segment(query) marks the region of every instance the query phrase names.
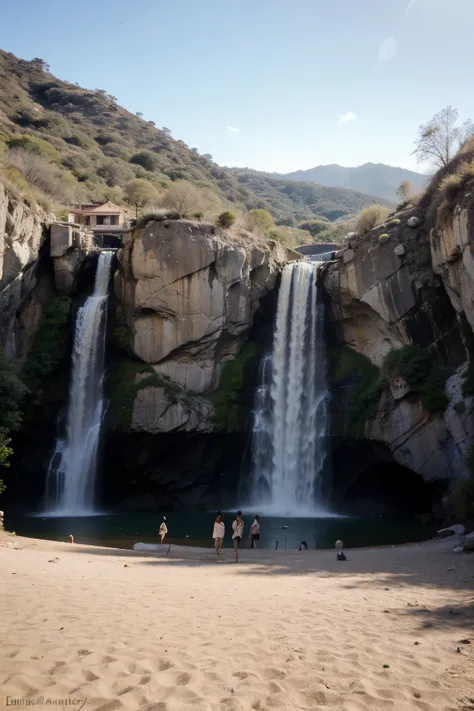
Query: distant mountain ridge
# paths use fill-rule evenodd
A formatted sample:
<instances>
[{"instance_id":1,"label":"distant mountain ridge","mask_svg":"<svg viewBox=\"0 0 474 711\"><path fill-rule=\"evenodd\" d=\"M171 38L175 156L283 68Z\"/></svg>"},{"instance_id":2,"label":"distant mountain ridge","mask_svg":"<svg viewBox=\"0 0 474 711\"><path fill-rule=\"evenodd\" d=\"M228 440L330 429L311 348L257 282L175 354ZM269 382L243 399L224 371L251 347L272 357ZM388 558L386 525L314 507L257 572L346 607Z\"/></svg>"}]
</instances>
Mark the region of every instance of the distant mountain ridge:
<instances>
[{"instance_id":1,"label":"distant mountain ridge","mask_svg":"<svg viewBox=\"0 0 474 711\"><path fill-rule=\"evenodd\" d=\"M300 170L285 174L271 173L272 177L281 180L304 181L328 186L354 190L366 194L392 201L397 201L396 189L404 180L408 180L416 191L422 190L428 183L430 176L413 171L380 163L375 164L370 162L356 167L344 167L336 164L328 165L322 165L306 170Z\"/></svg>"}]
</instances>

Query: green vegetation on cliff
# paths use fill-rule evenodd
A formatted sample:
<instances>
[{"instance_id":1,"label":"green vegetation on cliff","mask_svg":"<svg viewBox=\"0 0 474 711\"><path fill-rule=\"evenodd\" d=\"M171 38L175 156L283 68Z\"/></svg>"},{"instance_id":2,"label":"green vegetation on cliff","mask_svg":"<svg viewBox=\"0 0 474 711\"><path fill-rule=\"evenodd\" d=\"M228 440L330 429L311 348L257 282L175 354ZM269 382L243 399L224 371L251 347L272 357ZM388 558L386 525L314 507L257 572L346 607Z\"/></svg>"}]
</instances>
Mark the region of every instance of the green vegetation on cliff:
<instances>
[{"instance_id":1,"label":"green vegetation on cliff","mask_svg":"<svg viewBox=\"0 0 474 711\"><path fill-rule=\"evenodd\" d=\"M435 364L429 350L416 345L409 345L399 349L392 350L385 359L382 370L378 368L364 355L346 346L333 351L330 356L330 367L331 381L337 384L351 374L359 379L354 387L349 389L348 402L348 410L349 418L347 432L349 436L359 438L364 435L365 423L376 416L383 390L388 386L388 380L394 376L401 376L413 390L419 394L421 402L425 410L430 413L443 412L449 403L445 390L446 381L450 374L449 369L440 367Z\"/></svg>"},{"instance_id":2,"label":"green vegetation on cliff","mask_svg":"<svg viewBox=\"0 0 474 711\"><path fill-rule=\"evenodd\" d=\"M11 366L0 351L0 466L9 466L8 460L12 452L9 434L19 429L22 419L21 407L26 393L26 388ZM0 478L0 495L5 488L2 480Z\"/></svg>"},{"instance_id":3,"label":"green vegetation on cliff","mask_svg":"<svg viewBox=\"0 0 474 711\"><path fill-rule=\"evenodd\" d=\"M366 422L374 418L377 412L384 385L380 375L380 369L376 366L364 355L356 351L346 346L333 353L331 360L331 380L337 384L350 375L358 376L358 384L350 391L348 405L349 420L348 425L348 435L357 438L363 437Z\"/></svg>"},{"instance_id":4,"label":"green vegetation on cliff","mask_svg":"<svg viewBox=\"0 0 474 711\"><path fill-rule=\"evenodd\" d=\"M41 400L43 388L48 379L58 368L67 354L71 328L72 299L68 296L54 296L45 307L42 322L23 369L23 378L29 389L32 396L37 403Z\"/></svg>"},{"instance_id":5,"label":"green vegetation on cliff","mask_svg":"<svg viewBox=\"0 0 474 711\"><path fill-rule=\"evenodd\" d=\"M188 400L190 395L167 377L157 374L151 365L130 359L122 359L112 362L109 368L106 389L113 415L115 416L119 428L128 431L131 427L133 415L133 407L138 391L148 387L163 387L170 402L174 404L183 399Z\"/></svg>"},{"instance_id":6,"label":"green vegetation on cliff","mask_svg":"<svg viewBox=\"0 0 474 711\"><path fill-rule=\"evenodd\" d=\"M332 220L355 213L373 201L371 197L354 191L286 180L280 180L252 171L236 171L223 168L214 163L210 154L200 155L197 149L173 138L168 128L158 128L139 113L133 114L118 105L116 98L102 89L88 90L61 80L49 73L47 64L43 60L24 61L9 53L0 51L0 155L3 147L3 173L10 183L31 200L42 201L45 208L94 200L108 199L121 204L127 197L127 187L136 180L147 181L156 191L161 191L175 181L186 181L205 194L211 194L226 206L241 210L264 209L270 212L278 225L295 226L298 222L323 215ZM139 204L129 195L129 202L138 209ZM152 205L154 192L149 191Z\"/></svg>"},{"instance_id":7,"label":"green vegetation on cliff","mask_svg":"<svg viewBox=\"0 0 474 711\"><path fill-rule=\"evenodd\" d=\"M252 342L248 342L234 360L229 361L223 366L218 390L209 396L215 410L215 426L218 431L229 433L239 432L244 429L248 421L249 414L248 409L242 402L241 398L245 383L245 370L252 362L256 362L259 356L259 351L256 344Z\"/></svg>"},{"instance_id":8,"label":"green vegetation on cliff","mask_svg":"<svg viewBox=\"0 0 474 711\"><path fill-rule=\"evenodd\" d=\"M450 373L449 369L440 367L435 364L430 350L417 345L408 345L399 349L393 350L387 355L384 365L385 370L388 375L398 375L404 378L408 385L421 394L421 401L424 408L431 413L444 411L449 403L449 399L445 393L445 386Z\"/></svg>"}]
</instances>

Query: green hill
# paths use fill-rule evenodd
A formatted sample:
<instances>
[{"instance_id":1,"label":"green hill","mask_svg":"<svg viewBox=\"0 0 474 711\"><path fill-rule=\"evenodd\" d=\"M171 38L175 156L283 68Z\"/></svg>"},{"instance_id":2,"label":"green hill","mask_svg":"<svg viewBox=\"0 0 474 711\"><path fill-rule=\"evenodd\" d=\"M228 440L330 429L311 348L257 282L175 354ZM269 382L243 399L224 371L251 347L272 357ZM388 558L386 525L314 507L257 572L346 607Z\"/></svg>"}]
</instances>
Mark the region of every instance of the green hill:
<instances>
[{"instance_id":1,"label":"green hill","mask_svg":"<svg viewBox=\"0 0 474 711\"><path fill-rule=\"evenodd\" d=\"M294 224L321 214L332 220L355 213L376 199L353 191L285 180L277 180L254 171L231 171L214 163L211 155L200 155L197 149L188 147L184 142L173 138L170 131L129 112L117 104L115 98L102 89L88 90L54 77L43 60L26 61L0 50L0 154L4 154L3 175L21 190L25 182L34 188L32 196L49 198L55 208L92 199L108 199L122 203L124 186L135 177L147 179L159 189L165 188L172 181L183 179L215 192L226 206L269 209L277 223ZM35 164L25 166L24 150L40 155ZM12 148L17 149L14 161L8 158Z\"/></svg>"}]
</instances>

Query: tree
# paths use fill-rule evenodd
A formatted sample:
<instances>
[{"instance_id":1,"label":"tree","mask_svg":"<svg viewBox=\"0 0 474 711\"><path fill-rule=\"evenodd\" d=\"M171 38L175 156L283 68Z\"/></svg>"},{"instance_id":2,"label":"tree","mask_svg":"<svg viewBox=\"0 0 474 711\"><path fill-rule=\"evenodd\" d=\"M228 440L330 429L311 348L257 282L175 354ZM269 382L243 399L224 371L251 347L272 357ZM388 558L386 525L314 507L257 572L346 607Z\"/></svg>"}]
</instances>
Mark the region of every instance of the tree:
<instances>
[{"instance_id":1,"label":"tree","mask_svg":"<svg viewBox=\"0 0 474 711\"><path fill-rule=\"evenodd\" d=\"M171 129L170 129L166 127L162 127L162 129L161 129L165 134L170 135L171 133Z\"/></svg>"},{"instance_id":2,"label":"tree","mask_svg":"<svg viewBox=\"0 0 474 711\"><path fill-rule=\"evenodd\" d=\"M158 201L159 197L159 194L156 188L146 179L135 179L125 185L124 194L125 200L135 207L136 213L136 219L138 216L138 210L145 206Z\"/></svg>"},{"instance_id":3,"label":"tree","mask_svg":"<svg viewBox=\"0 0 474 711\"><path fill-rule=\"evenodd\" d=\"M409 180L404 180L399 186L396 191L396 193L402 204L404 204L408 201L409 197L412 192L412 186Z\"/></svg>"},{"instance_id":4,"label":"tree","mask_svg":"<svg viewBox=\"0 0 474 711\"><path fill-rule=\"evenodd\" d=\"M189 217L199 213L203 214L206 213L217 212L220 206L220 202L217 196L210 189L199 189L190 182L183 180L179 180L172 183L163 195L162 202L163 207L175 213L180 217Z\"/></svg>"},{"instance_id":5,"label":"tree","mask_svg":"<svg viewBox=\"0 0 474 711\"><path fill-rule=\"evenodd\" d=\"M250 227L262 230L266 232L266 231L272 227L274 223L272 215L268 211L264 209L251 209L248 214L248 219Z\"/></svg>"},{"instance_id":6,"label":"tree","mask_svg":"<svg viewBox=\"0 0 474 711\"><path fill-rule=\"evenodd\" d=\"M41 71L48 72L50 71L50 65L43 59L37 57L32 59L30 63L36 68L40 69Z\"/></svg>"},{"instance_id":7,"label":"tree","mask_svg":"<svg viewBox=\"0 0 474 711\"><path fill-rule=\"evenodd\" d=\"M412 152L417 156L418 162L432 161L438 168L447 165L467 139L474 135L474 123L469 118L458 126L458 111L449 105L435 115L427 123L419 126L419 135L415 143L416 149Z\"/></svg>"},{"instance_id":8,"label":"tree","mask_svg":"<svg viewBox=\"0 0 474 711\"><path fill-rule=\"evenodd\" d=\"M141 112L136 112L136 116L140 119L144 118L143 117L143 113Z\"/></svg>"}]
</instances>

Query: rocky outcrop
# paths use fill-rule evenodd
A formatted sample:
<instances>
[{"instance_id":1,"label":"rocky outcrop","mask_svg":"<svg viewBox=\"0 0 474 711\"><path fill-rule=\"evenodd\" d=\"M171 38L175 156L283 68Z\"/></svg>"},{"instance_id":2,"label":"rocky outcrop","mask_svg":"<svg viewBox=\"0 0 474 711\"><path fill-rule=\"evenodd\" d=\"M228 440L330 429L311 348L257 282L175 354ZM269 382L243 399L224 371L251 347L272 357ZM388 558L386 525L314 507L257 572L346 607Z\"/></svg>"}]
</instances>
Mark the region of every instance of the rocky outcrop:
<instances>
[{"instance_id":1,"label":"rocky outcrop","mask_svg":"<svg viewBox=\"0 0 474 711\"><path fill-rule=\"evenodd\" d=\"M448 479L466 473L465 461L474 435L472 398L463 395L463 383L467 372L466 325L474 326L474 264L470 245L468 221L465 212L457 211L450 225L442 229L431 230L417 211L407 211L363 237L353 237L335 261L325 268L324 283L329 299L331 318L337 337L336 351L342 344L367 357L372 364L380 368L376 389L367 395L373 398L374 407L362 427L362 437L387 446L396 462L420 474L425 480ZM450 375L444 388L448 405L429 412L418 387L409 386L404 379L387 373L384 365L388 353L414 343L428 351L437 366L449 368ZM339 441L347 436L347 430L339 433Z\"/></svg>"},{"instance_id":2,"label":"rocky outcrop","mask_svg":"<svg viewBox=\"0 0 474 711\"><path fill-rule=\"evenodd\" d=\"M42 305L48 297L52 287L51 280L42 270L38 269L41 249L45 245L47 217L40 209L33 210L22 201L11 195L0 182L0 345L7 357L13 360L21 360L26 354L33 340L42 317Z\"/></svg>"},{"instance_id":3,"label":"rocky outcrop","mask_svg":"<svg viewBox=\"0 0 474 711\"><path fill-rule=\"evenodd\" d=\"M254 318L261 301L275 285L281 268L290 259L302 258L277 243L259 241L252 235L222 230L213 225L188 221L153 221L125 238L124 245L118 256L119 266L115 283L116 296L123 312L129 339L128 348L133 358L150 365L155 374L171 384L172 388L160 386L159 382L137 390L133 406L132 429L156 433L181 430L192 431L208 431L212 428L213 408L208 400L199 396L219 389L224 364L235 359L248 339Z\"/></svg>"}]
</instances>

